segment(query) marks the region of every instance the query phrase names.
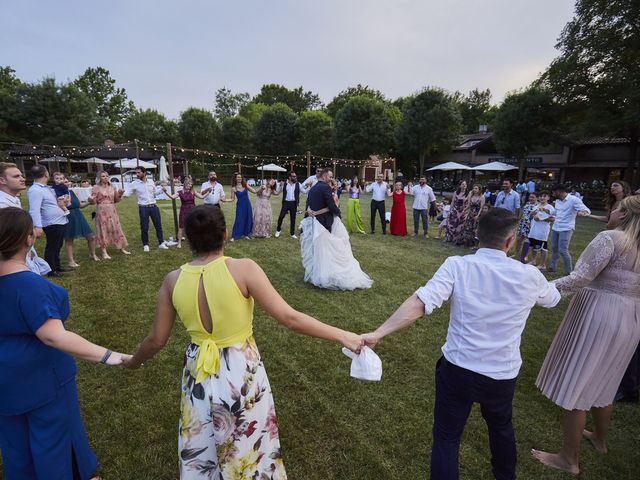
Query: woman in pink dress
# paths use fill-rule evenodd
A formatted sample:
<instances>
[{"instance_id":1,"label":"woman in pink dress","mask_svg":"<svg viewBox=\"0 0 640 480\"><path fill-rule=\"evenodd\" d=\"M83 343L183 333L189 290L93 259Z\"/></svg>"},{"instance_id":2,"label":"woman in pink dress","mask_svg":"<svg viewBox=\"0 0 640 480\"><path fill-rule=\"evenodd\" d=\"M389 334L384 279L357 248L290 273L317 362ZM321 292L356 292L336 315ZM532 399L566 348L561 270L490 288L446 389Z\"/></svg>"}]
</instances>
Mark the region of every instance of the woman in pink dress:
<instances>
[{"instance_id":1,"label":"woman in pink dress","mask_svg":"<svg viewBox=\"0 0 640 480\"><path fill-rule=\"evenodd\" d=\"M257 198L256 199L253 215L253 226L252 237L267 238L271 237L272 223L272 209L270 201L271 195L277 195L281 192L276 192L276 181L272 179L265 184L260 186L256 191Z\"/></svg>"},{"instance_id":2,"label":"woman in pink dress","mask_svg":"<svg viewBox=\"0 0 640 480\"><path fill-rule=\"evenodd\" d=\"M168 197L173 200L180 198L181 204L179 215L179 225L177 243L178 243L177 248L181 249L181 243L184 236L185 225L185 221L188 214L190 212L195 208L195 197L202 199L213 189L210 187L199 193L193 189L193 184L192 180L188 179L185 182L183 190L179 192L175 192L172 196L164 186L162 189L163 193Z\"/></svg>"},{"instance_id":3,"label":"woman in pink dress","mask_svg":"<svg viewBox=\"0 0 640 480\"><path fill-rule=\"evenodd\" d=\"M119 217L114 204L121 200L121 192L111 185L108 174L103 171L99 173L98 182L93 188L91 196L89 198L90 203L96 204L96 243L100 247L103 259L111 259L107 252L107 247L113 245L125 255L131 254L126 249L128 242L122 230Z\"/></svg>"}]
</instances>

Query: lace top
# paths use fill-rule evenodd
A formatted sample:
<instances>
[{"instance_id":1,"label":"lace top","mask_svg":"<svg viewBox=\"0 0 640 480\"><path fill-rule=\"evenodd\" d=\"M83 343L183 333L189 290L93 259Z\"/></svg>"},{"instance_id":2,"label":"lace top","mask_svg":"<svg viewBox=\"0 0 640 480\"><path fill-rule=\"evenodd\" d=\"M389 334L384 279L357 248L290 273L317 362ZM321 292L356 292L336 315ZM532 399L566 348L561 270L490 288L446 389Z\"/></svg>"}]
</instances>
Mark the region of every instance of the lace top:
<instances>
[{"instance_id":1,"label":"lace top","mask_svg":"<svg viewBox=\"0 0 640 480\"><path fill-rule=\"evenodd\" d=\"M607 230L598 234L586 248L580 257L573 272L569 275L559 279L554 282L561 294L565 295L573 293L585 287L640 299L640 272L634 271L634 266L639 252L637 248L632 251L622 252L624 233L619 230Z\"/></svg>"}]
</instances>

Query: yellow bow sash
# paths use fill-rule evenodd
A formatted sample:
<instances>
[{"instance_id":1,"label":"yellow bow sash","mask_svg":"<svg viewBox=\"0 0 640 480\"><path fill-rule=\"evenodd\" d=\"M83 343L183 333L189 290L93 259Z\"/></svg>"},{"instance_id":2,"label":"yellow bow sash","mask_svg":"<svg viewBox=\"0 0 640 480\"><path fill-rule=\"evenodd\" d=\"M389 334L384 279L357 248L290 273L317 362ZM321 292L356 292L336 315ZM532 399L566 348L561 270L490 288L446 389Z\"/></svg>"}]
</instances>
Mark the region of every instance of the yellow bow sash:
<instances>
[{"instance_id":1,"label":"yellow bow sash","mask_svg":"<svg viewBox=\"0 0 640 480\"><path fill-rule=\"evenodd\" d=\"M191 340L199 346L198 352L196 356L196 383L200 383L209 376L217 374L220 367L220 348L224 348L244 342L253 335L252 327L250 324L247 328L227 338L215 340L211 334L201 335L193 335Z\"/></svg>"}]
</instances>

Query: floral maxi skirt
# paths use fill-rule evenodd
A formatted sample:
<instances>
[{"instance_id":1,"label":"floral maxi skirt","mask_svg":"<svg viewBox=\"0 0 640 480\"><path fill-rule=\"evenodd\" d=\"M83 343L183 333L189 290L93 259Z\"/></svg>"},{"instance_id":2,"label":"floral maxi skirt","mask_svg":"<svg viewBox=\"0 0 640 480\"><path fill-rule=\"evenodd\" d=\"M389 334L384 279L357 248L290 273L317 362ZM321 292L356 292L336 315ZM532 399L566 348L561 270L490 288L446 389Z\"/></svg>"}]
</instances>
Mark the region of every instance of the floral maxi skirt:
<instances>
[{"instance_id":1,"label":"floral maxi skirt","mask_svg":"<svg viewBox=\"0 0 640 480\"><path fill-rule=\"evenodd\" d=\"M207 377L200 384L196 384L196 357L199 347L194 344L189 345L186 352L182 379L181 416L179 427L179 458L181 479L222 479L226 480L251 479L286 480L286 475L280 451L279 433L273 398L267 375L254 339L250 338L246 342L226 348L220 349L220 367L217 375Z\"/></svg>"}]
</instances>

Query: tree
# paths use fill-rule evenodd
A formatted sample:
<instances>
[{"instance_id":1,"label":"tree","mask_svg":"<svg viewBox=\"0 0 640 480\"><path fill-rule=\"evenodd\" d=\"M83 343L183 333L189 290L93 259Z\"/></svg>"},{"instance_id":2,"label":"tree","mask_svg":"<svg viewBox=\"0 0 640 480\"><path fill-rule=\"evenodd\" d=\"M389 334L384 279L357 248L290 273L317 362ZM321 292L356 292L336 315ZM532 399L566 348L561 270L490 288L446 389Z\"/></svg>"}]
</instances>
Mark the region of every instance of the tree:
<instances>
[{"instance_id":1,"label":"tree","mask_svg":"<svg viewBox=\"0 0 640 480\"><path fill-rule=\"evenodd\" d=\"M409 99L405 104L403 111L403 120L397 131L396 137L399 152L405 155L419 158L419 174L423 173L425 158L433 154L449 152L453 146L458 143L461 130L461 120L459 112L453 100L445 91L435 88L429 88Z\"/></svg>"},{"instance_id":2,"label":"tree","mask_svg":"<svg viewBox=\"0 0 640 480\"><path fill-rule=\"evenodd\" d=\"M496 109L491 103L491 93L489 89L481 91L476 88L465 96L456 91L453 97L458 107L461 117L463 133L470 133L477 132L480 124L491 125L495 116Z\"/></svg>"},{"instance_id":3,"label":"tree","mask_svg":"<svg viewBox=\"0 0 640 480\"><path fill-rule=\"evenodd\" d=\"M176 122L167 119L164 115L153 109L139 109L126 118L122 126L122 134L129 142L135 139L146 142L159 144L170 143L177 144L179 139L178 127Z\"/></svg>"},{"instance_id":4,"label":"tree","mask_svg":"<svg viewBox=\"0 0 640 480\"><path fill-rule=\"evenodd\" d=\"M17 110L18 110L17 91L21 85L21 81L15 76L15 70L8 66L6 67L0 67L0 141L15 140L25 140L18 137L15 131L15 119L18 115Z\"/></svg>"},{"instance_id":5,"label":"tree","mask_svg":"<svg viewBox=\"0 0 640 480\"><path fill-rule=\"evenodd\" d=\"M262 103L268 105L274 105L277 103L282 103L288 105L294 112L299 114L304 111L319 108L322 104L318 95L310 91L304 91L302 87L294 89L289 89L282 85L274 84L267 84L262 86L260 93L254 97L252 101L258 103Z\"/></svg>"},{"instance_id":6,"label":"tree","mask_svg":"<svg viewBox=\"0 0 640 480\"><path fill-rule=\"evenodd\" d=\"M221 127L221 140L223 151L230 153L252 153L254 149L252 144L253 132L251 124L246 118L238 116L233 117L228 117L223 120Z\"/></svg>"},{"instance_id":7,"label":"tree","mask_svg":"<svg viewBox=\"0 0 640 480\"><path fill-rule=\"evenodd\" d=\"M335 117L334 140L334 147L339 154L352 158L363 159L372 154L388 154L394 147L394 131L401 121L402 115L399 109L380 100L366 96L354 96L338 112Z\"/></svg>"},{"instance_id":8,"label":"tree","mask_svg":"<svg viewBox=\"0 0 640 480\"><path fill-rule=\"evenodd\" d=\"M133 102L127 100L127 95L125 89L116 87L116 81L110 76L110 72L106 69L102 67L87 68L84 73L73 82L76 87L90 98L95 105L95 111L96 115L106 120L106 126L107 134L113 136L117 136L125 118L135 110Z\"/></svg>"},{"instance_id":9,"label":"tree","mask_svg":"<svg viewBox=\"0 0 640 480\"><path fill-rule=\"evenodd\" d=\"M565 27L556 46L561 53L552 63L541 79L542 84L549 87L554 95L576 127L575 133L619 136L629 139L631 146L626 178L636 184L640 184L640 167L638 163L640 126L640 3L636 0L577 0L574 17ZM635 175L632 180L634 167Z\"/></svg>"},{"instance_id":10,"label":"tree","mask_svg":"<svg viewBox=\"0 0 640 480\"><path fill-rule=\"evenodd\" d=\"M264 113L256 125L254 133L255 145L259 153L271 155L289 154L294 152L296 142L295 129L297 117L290 107L282 103L276 103L268 108Z\"/></svg>"},{"instance_id":11,"label":"tree","mask_svg":"<svg viewBox=\"0 0 640 480\"><path fill-rule=\"evenodd\" d=\"M257 103L252 101L244 105L240 110L239 115L247 119L251 124L253 129L264 113L264 112L270 107L262 103Z\"/></svg>"},{"instance_id":12,"label":"tree","mask_svg":"<svg viewBox=\"0 0 640 480\"><path fill-rule=\"evenodd\" d=\"M216 91L215 98L215 117L221 122L227 118L237 115L242 107L249 102L250 98L249 93L243 92L233 94L230 89L223 87Z\"/></svg>"},{"instance_id":13,"label":"tree","mask_svg":"<svg viewBox=\"0 0 640 480\"><path fill-rule=\"evenodd\" d=\"M384 102L388 101L380 91L372 89L367 86L363 86L359 84L355 87L350 87L340 92L326 107L326 111L332 119L335 119L338 112L345 106L348 101L357 96L362 96L377 100Z\"/></svg>"},{"instance_id":14,"label":"tree","mask_svg":"<svg viewBox=\"0 0 640 480\"><path fill-rule=\"evenodd\" d=\"M535 147L548 145L555 136L555 119L557 115L554 110L555 108L551 92L538 86L533 86L523 92L513 93L507 96L497 111L494 128L496 147L501 154L507 158L514 158L518 160L519 170L519 180L523 179L525 160Z\"/></svg>"},{"instance_id":15,"label":"tree","mask_svg":"<svg viewBox=\"0 0 640 480\"><path fill-rule=\"evenodd\" d=\"M332 153L332 143L333 123L331 117L326 113L320 110L303 112L299 117L296 126L296 136L298 140L298 151L303 152L309 151L322 156L330 156Z\"/></svg>"},{"instance_id":16,"label":"tree","mask_svg":"<svg viewBox=\"0 0 640 480\"><path fill-rule=\"evenodd\" d=\"M199 149L212 150L217 147L220 135L220 129L212 113L206 110L192 107L181 113L178 123L178 129L182 141L182 145L186 147Z\"/></svg>"}]
</instances>

